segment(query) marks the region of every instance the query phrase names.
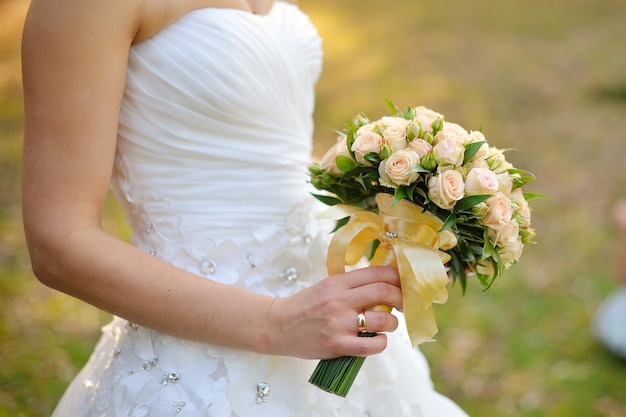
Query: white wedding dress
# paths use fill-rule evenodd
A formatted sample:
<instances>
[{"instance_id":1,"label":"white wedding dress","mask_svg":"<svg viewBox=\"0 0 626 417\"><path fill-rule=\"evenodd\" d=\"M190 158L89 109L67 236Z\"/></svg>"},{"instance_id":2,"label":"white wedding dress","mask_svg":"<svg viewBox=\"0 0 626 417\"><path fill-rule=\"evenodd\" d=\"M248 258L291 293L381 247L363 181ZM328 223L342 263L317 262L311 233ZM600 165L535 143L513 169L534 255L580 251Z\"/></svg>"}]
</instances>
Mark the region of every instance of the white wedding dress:
<instances>
[{"instance_id":1,"label":"white wedding dress","mask_svg":"<svg viewBox=\"0 0 626 417\"><path fill-rule=\"evenodd\" d=\"M321 208L309 194L307 168L312 149L312 114L314 107L314 86L322 66L321 42L311 22L297 6L277 1L268 15L261 16L238 10L209 8L192 11L153 37L131 48L126 90L120 117L118 149L112 186L125 208L129 224L133 227L132 243L152 255L212 280L279 297L288 296L326 276L324 264L329 228L313 219ZM403 329L389 335L389 348L382 354L369 357L346 399L327 393L307 382L318 361L255 354L183 340L139 326L116 317L106 328L91 358L69 388L55 411L54 417L148 417L197 416L226 417L362 416L381 417L462 417L467 414L433 389L426 361L418 350L413 350Z\"/></svg>"}]
</instances>

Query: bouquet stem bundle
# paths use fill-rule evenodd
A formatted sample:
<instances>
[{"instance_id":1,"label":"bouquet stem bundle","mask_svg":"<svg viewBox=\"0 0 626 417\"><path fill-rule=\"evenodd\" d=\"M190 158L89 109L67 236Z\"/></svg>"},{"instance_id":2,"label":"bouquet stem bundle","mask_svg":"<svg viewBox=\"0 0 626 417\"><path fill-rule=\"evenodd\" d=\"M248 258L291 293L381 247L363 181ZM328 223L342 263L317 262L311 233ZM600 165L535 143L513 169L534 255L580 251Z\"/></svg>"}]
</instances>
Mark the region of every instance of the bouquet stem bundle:
<instances>
[{"instance_id":1,"label":"bouquet stem bundle","mask_svg":"<svg viewBox=\"0 0 626 417\"><path fill-rule=\"evenodd\" d=\"M365 357L354 357L347 356L325 360L319 362L309 380L310 383L326 391L340 396L345 398L348 393L365 360ZM374 337L378 333L364 332L359 332L358 337Z\"/></svg>"}]
</instances>

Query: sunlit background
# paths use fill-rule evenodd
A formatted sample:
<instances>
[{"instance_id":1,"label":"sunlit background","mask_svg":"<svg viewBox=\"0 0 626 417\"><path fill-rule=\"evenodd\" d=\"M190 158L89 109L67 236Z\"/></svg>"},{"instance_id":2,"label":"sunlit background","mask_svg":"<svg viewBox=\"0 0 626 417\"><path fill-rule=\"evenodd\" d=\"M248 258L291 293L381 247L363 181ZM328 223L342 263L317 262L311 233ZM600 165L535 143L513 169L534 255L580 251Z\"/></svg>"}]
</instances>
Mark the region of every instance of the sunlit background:
<instances>
[{"instance_id":1,"label":"sunlit background","mask_svg":"<svg viewBox=\"0 0 626 417\"><path fill-rule=\"evenodd\" d=\"M375 119L386 114L385 97L400 105L426 105L469 129L481 128L492 146L515 149L506 156L516 166L533 172L537 177L527 191L549 195L548 199L532 201L534 226L538 233L538 244L527 247L519 265L511 269L486 293L473 281L464 297L456 286L448 302L436 309L440 331L436 342L424 346L436 387L476 417L507 416L626 416L626 363L609 354L593 338L590 328L595 309L618 286L612 256L617 236L610 216L617 200L626 199L626 6L625 0L481 0L424 2L420 0L358 1L301 0L301 7L310 14L325 41L326 69L319 83L316 118L316 148L319 155L335 138L334 129L340 129L359 111ZM108 315L40 285L30 272L20 216L20 162L22 127L22 103L19 52L20 34L27 6L26 0L0 0L0 416L48 416L67 384L87 358ZM111 199L107 207L105 227L123 238L127 233L120 210Z\"/></svg>"}]
</instances>

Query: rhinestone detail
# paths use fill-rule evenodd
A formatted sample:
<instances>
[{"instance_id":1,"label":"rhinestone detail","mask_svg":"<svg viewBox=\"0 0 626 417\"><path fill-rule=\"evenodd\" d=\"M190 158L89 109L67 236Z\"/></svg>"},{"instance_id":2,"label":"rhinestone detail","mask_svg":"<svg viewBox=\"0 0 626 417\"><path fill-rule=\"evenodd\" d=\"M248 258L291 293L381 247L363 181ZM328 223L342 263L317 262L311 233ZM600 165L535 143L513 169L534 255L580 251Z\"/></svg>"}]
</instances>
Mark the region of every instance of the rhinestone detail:
<instances>
[{"instance_id":1,"label":"rhinestone detail","mask_svg":"<svg viewBox=\"0 0 626 417\"><path fill-rule=\"evenodd\" d=\"M187 404L183 401L179 402L175 402L172 404L175 409L176 412L179 413L181 412L186 405Z\"/></svg>"},{"instance_id":2,"label":"rhinestone detail","mask_svg":"<svg viewBox=\"0 0 626 417\"><path fill-rule=\"evenodd\" d=\"M163 386L167 386L169 384L174 384L178 383L180 379L180 375L176 372L172 372L170 373L162 376L164 377L159 381Z\"/></svg>"},{"instance_id":3,"label":"rhinestone detail","mask_svg":"<svg viewBox=\"0 0 626 417\"><path fill-rule=\"evenodd\" d=\"M113 353L114 358L118 358L119 357L121 353L121 349L117 348L116 348Z\"/></svg>"},{"instance_id":4,"label":"rhinestone detail","mask_svg":"<svg viewBox=\"0 0 626 417\"><path fill-rule=\"evenodd\" d=\"M159 358L155 357L149 360L145 360L143 364L142 369L145 371L149 371L157 365L158 359Z\"/></svg>"},{"instance_id":5,"label":"rhinestone detail","mask_svg":"<svg viewBox=\"0 0 626 417\"><path fill-rule=\"evenodd\" d=\"M397 233L396 233L392 231L388 231L384 233L386 234L384 235L388 238L386 239L392 240L398 237Z\"/></svg>"},{"instance_id":6,"label":"rhinestone detail","mask_svg":"<svg viewBox=\"0 0 626 417\"><path fill-rule=\"evenodd\" d=\"M251 269L253 270L257 267L252 256L253 255L248 254L247 256L247 260L249 264Z\"/></svg>"},{"instance_id":7,"label":"rhinestone detail","mask_svg":"<svg viewBox=\"0 0 626 417\"><path fill-rule=\"evenodd\" d=\"M201 262L200 267L200 271L205 275L211 275L215 273L217 269L217 265L215 261L209 259L205 259Z\"/></svg>"},{"instance_id":8,"label":"rhinestone detail","mask_svg":"<svg viewBox=\"0 0 626 417\"><path fill-rule=\"evenodd\" d=\"M282 276L284 277L285 281L286 284L289 285L295 282L298 278L299 277L297 269L294 267L289 267L283 272Z\"/></svg>"},{"instance_id":9,"label":"rhinestone detail","mask_svg":"<svg viewBox=\"0 0 626 417\"><path fill-rule=\"evenodd\" d=\"M153 224L151 222L147 227L147 233L150 235L154 235L156 231L156 230Z\"/></svg>"},{"instance_id":10,"label":"rhinestone detail","mask_svg":"<svg viewBox=\"0 0 626 417\"><path fill-rule=\"evenodd\" d=\"M263 404L267 402L268 397L270 393L270 387L268 383L263 382L259 382L256 386L256 404Z\"/></svg>"}]
</instances>

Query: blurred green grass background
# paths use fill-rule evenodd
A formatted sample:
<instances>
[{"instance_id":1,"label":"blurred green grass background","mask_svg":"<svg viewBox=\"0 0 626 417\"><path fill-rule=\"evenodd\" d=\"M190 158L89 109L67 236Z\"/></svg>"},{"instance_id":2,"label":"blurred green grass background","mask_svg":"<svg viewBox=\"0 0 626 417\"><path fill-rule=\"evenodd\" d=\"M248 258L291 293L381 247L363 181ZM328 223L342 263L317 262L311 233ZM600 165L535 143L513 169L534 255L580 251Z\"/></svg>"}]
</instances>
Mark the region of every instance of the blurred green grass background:
<instances>
[{"instance_id":1,"label":"blurred green grass background","mask_svg":"<svg viewBox=\"0 0 626 417\"><path fill-rule=\"evenodd\" d=\"M301 0L301 7L310 14L324 39L326 63L318 88L315 138L318 155L335 139L334 129L339 129L359 111L375 119L386 114L385 97L400 105L425 105L470 129L482 128L492 146L517 149L506 156L515 166L532 171L537 177L527 191L550 195L549 199L533 201L533 223L538 233L538 244L526 248L520 264L507 272L486 294L474 284L463 297L459 288L452 288L449 302L436 309L440 331L437 342L423 346L436 387L475 416L607 416L626 416L626 364L605 351L592 337L590 326L594 312L604 297L617 287L612 257L616 234L611 219L614 203L626 197L626 2L622 0L515 0L504 2L485 0L423 2L418 0L339 2L328 0ZM31 274L21 225L20 202L20 165L22 130L22 102L19 51L21 30L28 2L24 0L0 0L0 416L48 416L67 384L87 358L108 316L85 304L41 286ZM109 199L104 226L122 238L128 233L118 206Z\"/></svg>"}]
</instances>

